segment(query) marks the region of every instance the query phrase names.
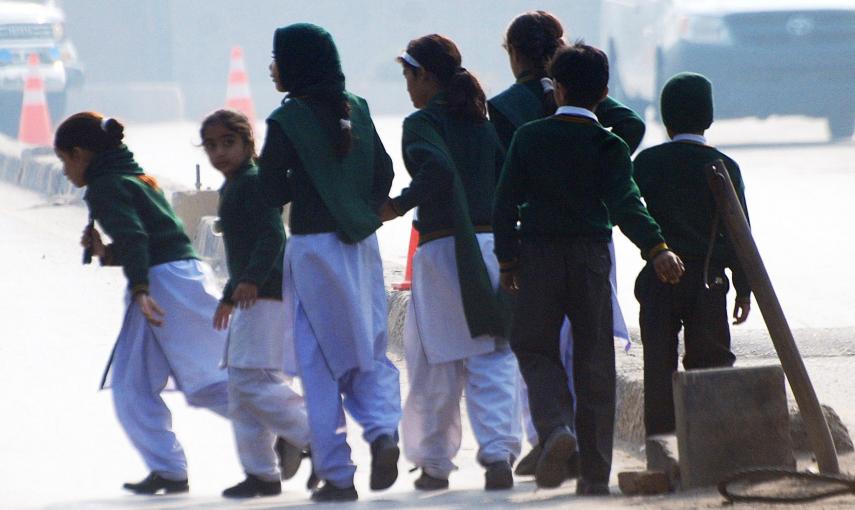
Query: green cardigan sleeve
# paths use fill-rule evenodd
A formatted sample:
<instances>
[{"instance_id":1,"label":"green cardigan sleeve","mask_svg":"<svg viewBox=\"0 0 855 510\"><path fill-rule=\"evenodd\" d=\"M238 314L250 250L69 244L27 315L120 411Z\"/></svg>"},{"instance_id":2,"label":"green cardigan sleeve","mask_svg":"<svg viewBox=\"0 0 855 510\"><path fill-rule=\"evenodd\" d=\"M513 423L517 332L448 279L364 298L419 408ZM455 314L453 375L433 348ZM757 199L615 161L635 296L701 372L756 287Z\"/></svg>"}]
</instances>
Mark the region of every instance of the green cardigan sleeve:
<instances>
[{"instance_id":1,"label":"green cardigan sleeve","mask_svg":"<svg viewBox=\"0 0 855 510\"><path fill-rule=\"evenodd\" d=\"M635 152L643 139L646 130L645 123L636 112L608 96L598 105L595 112L601 125L608 128L628 145L630 153Z\"/></svg>"}]
</instances>

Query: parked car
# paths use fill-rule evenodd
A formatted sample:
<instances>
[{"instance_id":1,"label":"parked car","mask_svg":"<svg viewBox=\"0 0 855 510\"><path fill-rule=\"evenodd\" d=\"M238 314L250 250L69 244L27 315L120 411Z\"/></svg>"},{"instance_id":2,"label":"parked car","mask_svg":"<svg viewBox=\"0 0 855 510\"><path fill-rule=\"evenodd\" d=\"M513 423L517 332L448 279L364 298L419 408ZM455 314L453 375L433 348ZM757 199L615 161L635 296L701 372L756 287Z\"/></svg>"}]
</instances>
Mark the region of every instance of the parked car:
<instances>
[{"instance_id":1,"label":"parked car","mask_svg":"<svg viewBox=\"0 0 855 510\"><path fill-rule=\"evenodd\" d=\"M68 89L82 86L83 74L74 46L64 32L64 13L54 2L20 1L10 1L0 0L0 132L13 136L17 136L17 131L24 85L28 71L27 66L28 56L33 52L39 56L41 73L44 80L49 110L55 122L63 116Z\"/></svg>"},{"instance_id":2,"label":"parked car","mask_svg":"<svg viewBox=\"0 0 855 510\"><path fill-rule=\"evenodd\" d=\"M801 115L826 118L832 138L850 138L855 129L855 1L845 0L603 0L601 39L611 59L611 93L634 108L658 107L658 94L669 77L681 71L692 71L704 74L713 82L716 118L728 118L754 116L762 118L772 115Z\"/></svg>"}]
</instances>

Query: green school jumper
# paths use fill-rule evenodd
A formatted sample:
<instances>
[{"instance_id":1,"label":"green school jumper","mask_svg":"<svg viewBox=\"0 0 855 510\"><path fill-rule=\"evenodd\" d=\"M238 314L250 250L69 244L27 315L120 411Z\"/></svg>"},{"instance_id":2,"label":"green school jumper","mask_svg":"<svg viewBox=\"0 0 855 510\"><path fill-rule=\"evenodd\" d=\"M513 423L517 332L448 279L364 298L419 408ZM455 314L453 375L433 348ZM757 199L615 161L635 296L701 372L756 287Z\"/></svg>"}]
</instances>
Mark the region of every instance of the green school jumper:
<instances>
[{"instance_id":1,"label":"green school jumper","mask_svg":"<svg viewBox=\"0 0 855 510\"><path fill-rule=\"evenodd\" d=\"M544 112L543 99L543 90L540 81L530 74L525 74L513 85L487 102L491 120L505 148L509 147L514 131L525 123L548 116L555 112ZM609 96L597 106L595 112L601 125L610 129L628 145L631 153L637 149L643 138L645 131L645 125L643 119L633 111Z\"/></svg>"},{"instance_id":2,"label":"green school jumper","mask_svg":"<svg viewBox=\"0 0 855 510\"><path fill-rule=\"evenodd\" d=\"M125 145L95 155L85 174L87 186L84 196L91 215L114 241L108 247L102 263L106 265L121 265L127 278L130 292L148 291L148 269L159 264L181 260L198 258L184 229L161 190L145 177L143 171L133 159L133 155Z\"/></svg>"},{"instance_id":3,"label":"green school jumper","mask_svg":"<svg viewBox=\"0 0 855 510\"><path fill-rule=\"evenodd\" d=\"M281 218L281 208L269 206L263 200L257 166L250 161L234 174L228 178L219 191L220 197L218 212L223 233L223 238L229 275L229 279L224 289L221 301L231 304L231 296L238 284L244 282L252 283L258 287L258 298L282 300L282 255L285 242L285 233Z\"/></svg>"}]
</instances>

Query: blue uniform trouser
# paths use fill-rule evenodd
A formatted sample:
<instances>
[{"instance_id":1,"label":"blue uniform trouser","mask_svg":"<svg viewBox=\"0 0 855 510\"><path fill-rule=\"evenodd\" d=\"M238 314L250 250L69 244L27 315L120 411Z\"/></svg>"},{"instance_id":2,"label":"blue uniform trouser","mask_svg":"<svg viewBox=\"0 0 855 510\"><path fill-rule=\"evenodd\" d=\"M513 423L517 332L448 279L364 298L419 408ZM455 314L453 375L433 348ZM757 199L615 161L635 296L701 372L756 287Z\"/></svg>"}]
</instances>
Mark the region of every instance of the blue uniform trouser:
<instances>
[{"instance_id":1,"label":"blue uniform trouser","mask_svg":"<svg viewBox=\"0 0 855 510\"><path fill-rule=\"evenodd\" d=\"M336 379L329 367L303 308L299 305L295 320L295 346L308 414L314 470L318 477L338 487L352 487L355 467L351 459L351 450L347 442L344 409L362 426L364 439L370 443L382 435L389 435L397 439L397 428L401 415L399 377L398 370L386 356L385 349L375 349L375 360L373 370L365 371L355 368Z\"/></svg>"}]
</instances>

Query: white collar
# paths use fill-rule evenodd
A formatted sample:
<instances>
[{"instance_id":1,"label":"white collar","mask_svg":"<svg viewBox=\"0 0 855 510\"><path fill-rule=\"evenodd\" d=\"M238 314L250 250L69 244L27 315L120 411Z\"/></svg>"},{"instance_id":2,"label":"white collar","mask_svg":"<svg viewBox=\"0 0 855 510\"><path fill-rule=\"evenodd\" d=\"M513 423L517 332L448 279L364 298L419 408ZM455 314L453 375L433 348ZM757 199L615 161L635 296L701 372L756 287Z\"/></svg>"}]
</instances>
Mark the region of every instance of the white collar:
<instances>
[{"instance_id":1,"label":"white collar","mask_svg":"<svg viewBox=\"0 0 855 510\"><path fill-rule=\"evenodd\" d=\"M592 120L599 123L598 118L595 113L587 109L579 107L569 106L561 106L556 110L555 115L568 115L584 117Z\"/></svg>"},{"instance_id":2,"label":"white collar","mask_svg":"<svg viewBox=\"0 0 855 510\"><path fill-rule=\"evenodd\" d=\"M706 138L702 135L685 133L681 133L673 136L671 142L678 142L683 141L697 143L703 145L708 145Z\"/></svg>"}]
</instances>

